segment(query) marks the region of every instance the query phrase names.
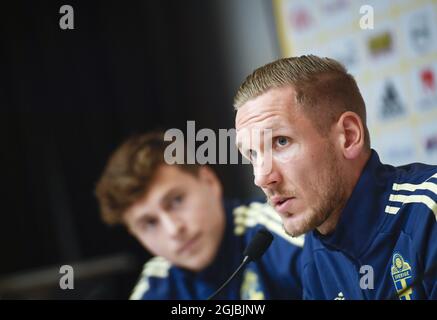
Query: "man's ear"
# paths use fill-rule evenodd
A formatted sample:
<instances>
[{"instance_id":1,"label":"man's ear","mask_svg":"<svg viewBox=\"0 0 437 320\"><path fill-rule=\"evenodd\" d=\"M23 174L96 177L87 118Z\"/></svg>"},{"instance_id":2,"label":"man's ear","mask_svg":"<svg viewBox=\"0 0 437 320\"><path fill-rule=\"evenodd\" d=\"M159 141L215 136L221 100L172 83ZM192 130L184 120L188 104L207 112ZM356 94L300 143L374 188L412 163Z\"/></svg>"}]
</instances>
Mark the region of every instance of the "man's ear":
<instances>
[{"instance_id":1,"label":"man's ear","mask_svg":"<svg viewBox=\"0 0 437 320\"><path fill-rule=\"evenodd\" d=\"M221 197L222 195L222 188L221 183L214 171L208 166L204 165L199 168L199 170L198 175L200 180L208 186L213 192L216 196Z\"/></svg>"},{"instance_id":2,"label":"man's ear","mask_svg":"<svg viewBox=\"0 0 437 320\"><path fill-rule=\"evenodd\" d=\"M342 114L337 122L336 126L336 130L338 133L338 142L343 154L346 159L354 159L358 157L362 152L364 148L365 144L365 133L363 124L361 119L356 113L349 111Z\"/></svg>"}]
</instances>

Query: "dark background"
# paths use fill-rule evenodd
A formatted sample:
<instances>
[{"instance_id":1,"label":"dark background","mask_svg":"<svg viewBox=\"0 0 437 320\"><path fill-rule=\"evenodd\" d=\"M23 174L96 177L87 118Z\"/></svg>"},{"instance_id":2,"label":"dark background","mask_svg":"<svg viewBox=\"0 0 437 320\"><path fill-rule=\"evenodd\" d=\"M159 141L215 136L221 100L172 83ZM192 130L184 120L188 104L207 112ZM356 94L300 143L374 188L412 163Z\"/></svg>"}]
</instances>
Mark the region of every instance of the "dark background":
<instances>
[{"instance_id":1,"label":"dark background","mask_svg":"<svg viewBox=\"0 0 437 320\"><path fill-rule=\"evenodd\" d=\"M119 143L132 134L153 129L181 128L184 133L187 120L196 120L196 130L203 128L233 128L232 98L240 78L230 84L222 30L217 20L219 1L185 1L14 1L0 5L0 107L1 167L0 284L9 289L0 292L0 298L126 298L131 289L148 254L120 227L107 227L101 222L93 192L95 184L109 155ZM122 254L122 266L108 271L76 278L76 290L59 290L59 265L81 263ZM252 192L251 188L241 188L249 169L239 170L236 165L215 166L225 186L225 196L248 197ZM74 7L74 30L61 30L59 26L59 9L64 3ZM220 21L227 21L222 11Z\"/></svg>"}]
</instances>

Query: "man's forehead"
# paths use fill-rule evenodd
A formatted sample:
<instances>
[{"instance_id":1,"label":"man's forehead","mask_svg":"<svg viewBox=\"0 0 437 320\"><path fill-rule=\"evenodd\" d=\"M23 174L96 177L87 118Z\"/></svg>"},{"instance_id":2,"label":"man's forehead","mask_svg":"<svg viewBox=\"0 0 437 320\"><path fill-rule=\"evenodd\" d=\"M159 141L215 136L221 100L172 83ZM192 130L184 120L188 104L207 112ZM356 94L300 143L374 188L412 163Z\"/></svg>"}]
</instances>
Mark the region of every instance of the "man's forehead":
<instances>
[{"instance_id":1,"label":"man's forehead","mask_svg":"<svg viewBox=\"0 0 437 320\"><path fill-rule=\"evenodd\" d=\"M194 176L184 171L177 165L169 165L165 164L160 166L155 174L155 178L151 182L147 190L145 197L145 199L154 200L159 200L163 198L170 193L175 189L182 185L187 185Z\"/></svg>"},{"instance_id":2,"label":"man's forehead","mask_svg":"<svg viewBox=\"0 0 437 320\"><path fill-rule=\"evenodd\" d=\"M139 209L143 209L147 207L152 207L155 205L159 205L169 195L176 190L182 186L187 186L188 181L191 176L182 171L179 167L172 165L161 165L157 170L155 177L145 191L144 195L136 201L132 207Z\"/></svg>"},{"instance_id":3,"label":"man's forehead","mask_svg":"<svg viewBox=\"0 0 437 320\"><path fill-rule=\"evenodd\" d=\"M236 125L237 131L248 124L254 123L276 121L275 117L287 115L291 116L294 110L295 98L295 92L293 88L289 86L285 87L271 89L259 96L248 101L239 108L236 115Z\"/></svg>"}]
</instances>

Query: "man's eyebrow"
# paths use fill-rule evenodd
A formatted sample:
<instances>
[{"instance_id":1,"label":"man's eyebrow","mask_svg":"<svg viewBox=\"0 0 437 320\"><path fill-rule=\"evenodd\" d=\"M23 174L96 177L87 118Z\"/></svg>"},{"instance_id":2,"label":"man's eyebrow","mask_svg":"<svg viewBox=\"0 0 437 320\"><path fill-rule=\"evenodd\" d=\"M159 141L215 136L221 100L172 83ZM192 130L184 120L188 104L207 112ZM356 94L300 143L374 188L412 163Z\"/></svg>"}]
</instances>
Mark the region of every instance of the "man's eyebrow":
<instances>
[{"instance_id":1,"label":"man's eyebrow","mask_svg":"<svg viewBox=\"0 0 437 320\"><path fill-rule=\"evenodd\" d=\"M271 130L272 133L274 133L278 131L291 130L292 128L284 124L282 124L282 121L278 121L279 123L279 125L275 127L270 127L262 129L265 130ZM245 145L242 140L243 139L238 139L238 135L237 138L235 142L235 146L236 145L238 149L240 149Z\"/></svg>"},{"instance_id":2,"label":"man's eyebrow","mask_svg":"<svg viewBox=\"0 0 437 320\"><path fill-rule=\"evenodd\" d=\"M287 130L293 130L293 128L289 126L282 125L277 127L273 129L272 128L272 132L275 132Z\"/></svg>"},{"instance_id":3,"label":"man's eyebrow","mask_svg":"<svg viewBox=\"0 0 437 320\"><path fill-rule=\"evenodd\" d=\"M180 191L180 187L179 186L175 186L166 191L160 202L162 204L163 204L167 203L170 199L171 198Z\"/></svg>"},{"instance_id":4,"label":"man's eyebrow","mask_svg":"<svg viewBox=\"0 0 437 320\"><path fill-rule=\"evenodd\" d=\"M152 217L153 215L154 214L148 211L141 211L137 218L136 217L135 222L138 222L144 219L147 219Z\"/></svg>"}]
</instances>

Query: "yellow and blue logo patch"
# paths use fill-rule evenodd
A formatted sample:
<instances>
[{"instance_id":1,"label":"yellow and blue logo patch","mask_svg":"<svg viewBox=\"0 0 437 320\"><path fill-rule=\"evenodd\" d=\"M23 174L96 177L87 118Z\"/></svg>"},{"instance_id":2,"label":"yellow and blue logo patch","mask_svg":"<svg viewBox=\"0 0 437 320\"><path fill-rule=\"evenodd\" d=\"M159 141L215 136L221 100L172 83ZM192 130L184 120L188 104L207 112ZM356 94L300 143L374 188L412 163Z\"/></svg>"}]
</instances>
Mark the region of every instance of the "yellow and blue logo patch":
<instances>
[{"instance_id":1,"label":"yellow and blue logo patch","mask_svg":"<svg viewBox=\"0 0 437 320\"><path fill-rule=\"evenodd\" d=\"M410 264L404 259L402 255L398 253L394 253L392 258L391 275L394 282L395 287L398 294L410 285L412 281L412 270ZM402 293L399 297L400 300L412 300L413 289L411 288Z\"/></svg>"}]
</instances>

